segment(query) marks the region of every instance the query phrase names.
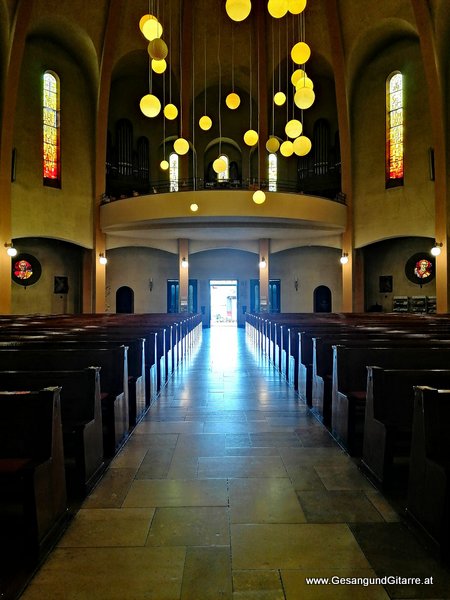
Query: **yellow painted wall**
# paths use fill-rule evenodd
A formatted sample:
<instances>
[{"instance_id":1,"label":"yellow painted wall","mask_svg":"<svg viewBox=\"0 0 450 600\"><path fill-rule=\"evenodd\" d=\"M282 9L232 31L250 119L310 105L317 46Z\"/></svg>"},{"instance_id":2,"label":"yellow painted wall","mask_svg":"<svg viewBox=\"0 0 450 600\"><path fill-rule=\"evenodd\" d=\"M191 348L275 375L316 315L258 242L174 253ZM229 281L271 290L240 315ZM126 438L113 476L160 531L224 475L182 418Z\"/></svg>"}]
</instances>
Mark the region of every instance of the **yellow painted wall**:
<instances>
[{"instance_id":1,"label":"yellow painted wall","mask_svg":"<svg viewBox=\"0 0 450 600\"><path fill-rule=\"evenodd\" d=\"M60 47L46 40L32 38L27 44L21 76L14 139L16 154L16 179L12 185L12 226L15 238L31 236L53 237L79 244L86 247L92 247L92 222L94 131L93 109L86 81L75 59ZM51 70L59 75L61 87L61 140L62 186L60 190L44 186L42 179L42 91L42 75L45 70Z\"/></svg>"},{"instance_id":2,"label":"yellow painted wall","mask_svg":"<svg viewBox=\"0 0 450 600\"><path fill-rule=\"evenodd\" d=\"M360 72L351 108L353 153L355 246L360 247L372 242L400 235L414 235L434 237L434 183L430 181L428 152L432 144L430 118L418 41L407 39L390 46L375 56ZM404 76L404 114L405 122L404 143L405 147L404 186L385 190L385 93L386 79L394 70L400 70Z\"/></svg>"}]
</instances>

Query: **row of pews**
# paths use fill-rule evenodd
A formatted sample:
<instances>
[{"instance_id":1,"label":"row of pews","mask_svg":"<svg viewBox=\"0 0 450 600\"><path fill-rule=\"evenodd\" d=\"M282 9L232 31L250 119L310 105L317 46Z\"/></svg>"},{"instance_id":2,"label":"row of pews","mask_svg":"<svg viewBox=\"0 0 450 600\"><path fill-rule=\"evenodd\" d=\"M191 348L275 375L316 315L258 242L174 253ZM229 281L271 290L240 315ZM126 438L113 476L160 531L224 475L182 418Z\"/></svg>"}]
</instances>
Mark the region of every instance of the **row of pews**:
<instances>
[{"instance_id":1,"label":"row of pews","mask_svg":"<svg viewBox=\"0 0 450 600\"><path fill-rule=\"evenodd\" d=\"M39 561L61 532L67 519L68 507L78 506L99 479L107 464L119 450L176 368L190 353L201 338L201 318L197 315L184 313L130 315L96 314L41 316L0 316L0 520L2 565L18 556L30 558L31 563Z\"/></svg>"},{"instance_id":2,"label":"row of pews","mask_svg":"<svg viewBox=\"0 0 450 600\"><path fill-rule=\"evenodd\" d=\"M309 313L279 314L258 313L246 315L246 335L258 351L266 355L346 451L356 459L375 484L386 492L395 490L406 512L437 545L446 561L450 556L450 444L448 432L450 421L450 315L377 314L314 314Z\"/></svg>"}]
</instances>

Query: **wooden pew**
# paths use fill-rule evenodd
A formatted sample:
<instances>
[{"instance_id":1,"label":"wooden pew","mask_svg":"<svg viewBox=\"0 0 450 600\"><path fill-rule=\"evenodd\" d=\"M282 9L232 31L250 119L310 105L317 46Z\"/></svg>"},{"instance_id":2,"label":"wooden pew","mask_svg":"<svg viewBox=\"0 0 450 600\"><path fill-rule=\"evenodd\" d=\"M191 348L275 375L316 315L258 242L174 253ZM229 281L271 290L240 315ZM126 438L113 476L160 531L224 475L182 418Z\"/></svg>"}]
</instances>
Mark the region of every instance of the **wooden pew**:
<instances>
[{"instance_id":1,"label":"wooden pew","mask_svg":"<svg viewBox=\"0 0 450 600\"><path fill-rule=\"evenodd\" d=\"M124 346L116 346L111 348L71 349L61 349L57 350L45 349L40 350L18 349L0 349L0 370L21 370L25 365L28 370L39 371L55 370L53 371L79 370L91 366L98 366L102 368L100 377L102 409L103 441L104 457L112 457L128 435L128 369L127 356L128 348Z\"/></svg>"},{"instance_id":2,"label":"wooden pew","mask_svg":"<svg viewBox=\"0 0 450 600\"><path fill-rule=\"evenodd\" d=\"M144 414L147 406L146 401L145 338L130 338L124 335L114 335L108 336L102 333L93 334L89 332L61 332L57 335L46 330L44 335L40 335L38 339L32 336L23 335L16 338L0 339L0 350L5 348L42 349L80 349L84 348L88 350L98 348L106 348L124 345L128 346L128 387L129 399L128 404L129 426L131 430Z\"/></svg>"},{"instance_id":3,"label":"wooden pew","mask_svg":"<svg viewBox=\"0 0 450 600\"><path fill-rule=\"evenodd\" d=\"M410 473L408 491L407 512L427 533L437 544L444 560L448 563L450 559L450 450L448 428L450 421L450 390L440 390L418 385L415 389Z\"/></svg>"},{"instance_id":4,"label":"wooden pew","mask_svg":"<svg viewBox=\"0 0 450 600\"><path fill-rule=\"evenodd\" d=\"M29 552L36 558L42 555L60 531L66 516L66 493L60 408L59 388L55 387L33 392L0 392L0 484L2 492L0 496L0 516L2 536L2 551L14 548L25 554Z\"/></svg>"},{"instance_id":5,"label":"wooden pew","mask_svg":"<svg viewBox=\"0 0 450 600\"><path fill-rule=\"evenodd\" d=\"M450 369L429 369L395 370L369 366L367 370L367 395L365 412L362 463L368 470L379 486L387 488L396 484L398 488L405 484L409 469L414 401L414 386L423 385L435 387L450 387Z\"/></svg>"},{"instance_id":6,"label":"wooden pew","mask_svg":"<svg viewBox=\"0 0 450 600\"><path fill-rule=\"evenodd\" d=\"M57 386L61 388L60 396L66 482L68 494L70 498L84 497L92 488L101 474L104 466L103 453L103 438L100 381L100 367L89 367L80 371L0 371L0 389L7 390L37 390L52 386Z\"/></svg>"},{"instance_id":7,"label":"wooden pew","mask_svg":"<svg viewBox=\"0 0 450 600\"><path fill-rule=\"evenodd\" d=\"M333 347L332 433L335 437L351 455L361 456L367 386L367 366L377 366L394 369L428 369L445 368L450 365L450 349L446 348L393 346L381 348L348 347L337 345Z\"/></svg>"}]
</instances>

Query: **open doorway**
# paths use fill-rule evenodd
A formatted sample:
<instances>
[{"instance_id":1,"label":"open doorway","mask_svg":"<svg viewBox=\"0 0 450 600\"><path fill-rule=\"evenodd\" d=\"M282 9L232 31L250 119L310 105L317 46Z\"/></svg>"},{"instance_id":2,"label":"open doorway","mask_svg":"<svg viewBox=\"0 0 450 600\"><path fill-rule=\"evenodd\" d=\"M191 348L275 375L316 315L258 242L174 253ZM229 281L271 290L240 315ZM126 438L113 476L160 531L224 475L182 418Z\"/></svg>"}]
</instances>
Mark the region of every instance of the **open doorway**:
<instances>
[{"instance_id":1,"label":"open doorway","mask_svg":"<svg viewBox=\"0 0 450 600\"><path fill-rule=\"evenodd\" d=\"M211 280L210 285L211 327L224 326L237 326L237 280Z\"/></svg>"}]
</instances>

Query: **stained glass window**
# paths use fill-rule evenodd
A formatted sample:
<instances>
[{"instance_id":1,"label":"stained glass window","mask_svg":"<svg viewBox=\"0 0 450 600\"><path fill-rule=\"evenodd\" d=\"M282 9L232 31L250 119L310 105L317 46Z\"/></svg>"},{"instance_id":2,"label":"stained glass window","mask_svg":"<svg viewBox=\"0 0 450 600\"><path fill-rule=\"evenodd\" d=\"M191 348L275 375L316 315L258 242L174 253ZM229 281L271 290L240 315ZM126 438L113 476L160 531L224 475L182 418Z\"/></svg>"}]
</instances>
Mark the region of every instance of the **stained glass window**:
<instances>
[{"instance_id":1,"label":"stained glass window","mask_svg":"<svg viewBox=\"0 0 450 600\"><path fill-rule=\"evenodd\" d=\"M45 72L43 78L43 173L44 183L50 185L59 185L60 179L60 125L59 80L55 74L50 72Z\"/></svg>"},{"instance_id":2,"label":"stained glass window","mask_svg":"<svg viewBox=\"0 0 450 600\"><path fill-rule=\"evenodd\" d=\"M271 153L268 158L268 174L269 184L268 191L277 191L277 154Z\"/></svg>"},{"instance_id":3,"label":"stained glass window","mask_svg":"<svg viewBox=\"0 0 450 600\"><path fill-rule=\"evenodd\" d=\"M170 154L169 159L169 166L170 188L170 192L177 192L179 188L179 180L178 182L179 174L179 159L178 154L174 152L174 153Z\"/></svg>"},{"instance_id":4,"label":"stained glass window","mask_svg":"<svg viewBox=\"0 0 450 600\"><path fill-rule=\"evenodd\" d=\"M222 172L218 173L217 176L218 181L228 180L229 178L229 160L227 156L225 155L220 155L219 158L223 160L226 164L226 169Z\"/></svg>"},{"instance_id":5,"label":"stained glass window","mask_svg":"<svg viewBox=\"0 0 450 600\"><path fill-rule=\"evenodd\" d=\"M387 81L386 100L387 122L386 145L386 179L387 185L399 185L403 184L404 169L404 127L403 94L403 75L399 72L392 73Z\"/></svg>"}]
</instances>

